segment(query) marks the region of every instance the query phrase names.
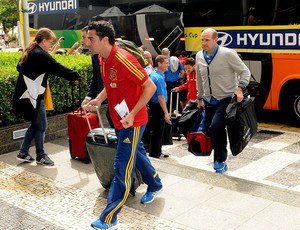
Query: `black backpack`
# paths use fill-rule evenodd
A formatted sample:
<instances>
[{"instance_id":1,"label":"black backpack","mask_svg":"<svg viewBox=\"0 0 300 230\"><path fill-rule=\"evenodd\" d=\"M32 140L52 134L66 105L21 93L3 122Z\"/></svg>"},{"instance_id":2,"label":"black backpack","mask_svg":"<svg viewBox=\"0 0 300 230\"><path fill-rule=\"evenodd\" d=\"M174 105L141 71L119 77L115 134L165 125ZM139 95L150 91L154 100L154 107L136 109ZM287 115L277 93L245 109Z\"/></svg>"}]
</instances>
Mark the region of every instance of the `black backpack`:
<instances>
[{"instance_id":1,"label":"black backpack","mask_svg":"<svg viewBox=\"0 0 300 230\"><path fill-rule=\"evenodd\" d=\"M116 45L121 48L129 52L134 56L135 56L138 61L143 68L144 68L148 65L148 61L146 60L143 52L134 42L126 40L118 40L117 42L116 40Z\"/></svg>"}]
</instances>

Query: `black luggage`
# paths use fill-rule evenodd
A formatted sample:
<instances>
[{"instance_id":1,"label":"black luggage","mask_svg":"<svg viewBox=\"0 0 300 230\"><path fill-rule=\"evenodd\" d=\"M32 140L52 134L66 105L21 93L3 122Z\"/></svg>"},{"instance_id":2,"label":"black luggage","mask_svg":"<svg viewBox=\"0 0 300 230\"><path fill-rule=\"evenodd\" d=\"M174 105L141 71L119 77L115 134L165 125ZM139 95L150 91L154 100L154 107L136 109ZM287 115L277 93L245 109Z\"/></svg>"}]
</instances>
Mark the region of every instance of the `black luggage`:
<instances>
[{"instance_id":1,"label":"black luggage","mask_svg":"<svg viewBox=\"0 0 300 230\"><path fill-rule=\"evenodd\" d=\"M172 137L174 137L180 140L182 136L179 127L179 121L181 114L179 112L179 93L177 92L171 92L170 95L170 108L169 112L171 117L172 127ZM173 101L173 94L176 94L176 107L174 111L172 107Z\"/></svg>"},{"instance_id":2,"label":"black luggage","mask_svg":"<svg viewBox=\"0 0 300 230\"><path fill-rule=\"evenodd\" d=\"M103 124L100 115L99 111L97 111L101 128L92 129L88 134L86 138L86 147L95 170L97 176L101 184L105 189L109 189L112 180L114 176L114 161L117 144L117 137L113 128L103 128ZM139 185L143 183L141 174L136 168L135 170L134 181L130 193L135 196L135 191L139 186Z\"/></svg>"},{"instance_id":3,"label":"black luggage","mask_svg":"<svg viewBox=\"0 0 300 230\"><path fill-rule=\"evenodd\" d=\"M252 137L256 134L257 130L257 120L253 101L247 96L241 103L237 103L235 96L226 109L227 115L226 119L227 123L227 129L231 152L235 156L242 152Z\"/></svg>"},{"instance_id":4,"label":"black luggage","mask_svg":"<svg viewBox=\"0 0 300 230\"><path fill-rule=\"evenodd\" d=\"M165 124L163 132L162 145L173 145L173 131L172 131L173 129L172 124L165 122Z\"/></svg>"},{"instance_id":5,"label":"black luggage","mask_svg":"<svg viewBox=\"0 0 300 230\"><path fill-rule=\"evenodd\" d=\"M192 128L194 124L197 120L196 120L198 113L199 109L198 106L197 108L198 104L197 100L190 100L185 107L179 119L179 127L180 133L182 133L186 138L187 136L187 134L190 128Z\"/></svg>"},{"instance_id":6,"label":"black luggage","mask_svg":"<svg viewBox=\"0 0 300 230\"><path fill-rule=\"evenodd\" d=\"M144 131L142 139L146 152L149 152L150 148L150 141L152 130L153 125L152 122L152 116L149 104L145 105L147 106L148 120L148 122Z\"/></svg>"},{"instance_id":7,"label":"black luggage","mask_svg":"<svg viewBox=\"0 0 300 230\"><path fill-rule=\"evenodd\" d=\"M144 131L142 141L143 141L146 152L149 152L150 148L150 141L153 129L154 124L153 123L153 119L149 105L147 105L148 111L148 122ZM163 132L162 146L163 145L173 145L173 140L172 135L173 137L172 130L172 124L169 124L165 122L165 126Z\"/></svg>"}]
</instances>

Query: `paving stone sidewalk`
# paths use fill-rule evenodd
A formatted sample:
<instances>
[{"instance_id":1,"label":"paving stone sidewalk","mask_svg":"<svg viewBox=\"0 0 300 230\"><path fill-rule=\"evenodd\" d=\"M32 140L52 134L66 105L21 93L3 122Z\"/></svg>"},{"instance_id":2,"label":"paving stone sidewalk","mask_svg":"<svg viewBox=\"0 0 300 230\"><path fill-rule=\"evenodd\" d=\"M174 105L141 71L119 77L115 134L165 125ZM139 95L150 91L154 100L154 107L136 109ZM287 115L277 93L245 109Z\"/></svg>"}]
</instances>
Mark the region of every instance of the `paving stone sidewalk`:
<instances>
[{"instance_id":1,"label":"paving stone sidewalk","mask_svg":"<svg viewBox=\"0 0 300 230\"><path fill-rule=\"evenodd\" d=\"M0 215L0 229L13 230L32 229L36 230L43 229L51 229L55 230L68 229L79 230L90 229L90 222L95 219L106 204L106 199L98 195L63 184L27 171L19 167L15 167L0 161L0 200L2 215ZM169 229L187 230L192 229L175 223L146 213L129 207L125 205L122 211L122 215L119 215L119 229L134 229L138 230Z\"/></svg>"},{"instance_id":2,"label":"paving stone sidewalk","mask_svg":"<svg viewBox=\"0 0 300 230\"><path fill-rule=\"evenodd\" d=\"M140 198L146 189L146 185L141 185L137 190L136 196L130 196L118 217L118 230L165 230L205 230L226 229L242 230L255 229L276 229L299 230L300 221L299 170L299 151L300 143L299 134L289 133L275 133L261 132L254 138L245 151L239 157L229 158L230 171L227 176L215 174L212 169L212 157L198 158L187 152L185 141L175 141L173 146L164 146L164 153L170 153L171 157L163 159L150 159L159 173L164 185L164 191L151 204L145 205L140 204ZM0 155L0 203L1 207L0 224L0 229L15 229L28 230L51 229L55 230L70 229L91 229L90 223L97 218L106 204L107 191L101 187L92 164L86 164L76 159L71 161L69 152L67 139L63 139L45 143L45 147L51 159L55 161L55 166L42 166L35 163L20 163L16 159L17 151ZM267 169L259 173L262 168Z\"/></svg>"}]
</instances>

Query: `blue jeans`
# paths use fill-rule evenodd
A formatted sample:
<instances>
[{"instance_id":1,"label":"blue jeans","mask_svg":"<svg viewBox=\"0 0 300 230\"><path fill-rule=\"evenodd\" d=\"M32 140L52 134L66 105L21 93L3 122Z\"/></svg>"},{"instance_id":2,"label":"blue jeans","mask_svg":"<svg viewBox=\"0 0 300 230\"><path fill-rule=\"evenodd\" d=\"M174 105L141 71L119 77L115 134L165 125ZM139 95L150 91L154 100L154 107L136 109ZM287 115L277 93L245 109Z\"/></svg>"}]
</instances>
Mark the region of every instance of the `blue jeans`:
<instances>
[{"instance_id":1,"label":"blue jeans","mask_svg":"<svg viewBox=\"0 0 300 230\"><path fill-rule=\"evenodd\" d=\"M37 117L35 121L31 123L31 125L26 132L20 151L21 154L27 154L29 153L29 149L32 141L34 138L36 150L36 154L37 158L41 158L45 152L44 151L44 144L45 132L47 128L47 121L46 112L44 106L44 100L41 100L40 105L38 112Z\"/></svg>"},{"instance_id":2,"label":"blue jeans","mask_svg":"<svg viewBox=\"0 0 300 230\"><path fill-rule=\"evenodd\" d=\"M206 122L209 128L208 129L208 134L211 138L212 143L212 147L214 151L214 161L222 162L227 160L227 139L226 124L225 120L226 114L226 109L232 98L228 97L221 100L216 104L211 104L206 101L205 102Z\"/></svg>"}]
</instances>

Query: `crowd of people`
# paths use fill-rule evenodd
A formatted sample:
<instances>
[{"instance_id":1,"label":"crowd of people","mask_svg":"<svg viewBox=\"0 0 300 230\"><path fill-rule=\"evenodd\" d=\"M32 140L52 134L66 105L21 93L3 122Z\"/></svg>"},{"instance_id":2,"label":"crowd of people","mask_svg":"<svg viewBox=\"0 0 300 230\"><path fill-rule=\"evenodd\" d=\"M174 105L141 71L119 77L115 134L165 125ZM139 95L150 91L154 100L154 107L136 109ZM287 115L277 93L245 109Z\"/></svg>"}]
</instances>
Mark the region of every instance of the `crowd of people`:
<instances>
[{"instance_id":1,"label":"crowd of people","mask_svg":"<svg viewBox=\"0 0 300 230\"><path fill-rule=\"evenodd\" d=\"M118 141L114 166L115 175L110 187L106 206L98 219L92 222L91 226L96 229L107 229L114 228L117 224L117 215L121 210L128 197L136 168L140 171L144 182L148 187L141 199L141 204L151 203L162 190L163 185L158 173L152 165L149 157L159 158L166 157L162 153L162 140L165 123L171 123L170 98L171 92L178 92L182 111L189 100L198 100L198 108L203 107L206 112L206 121L214 152L214 168L216 173L224 174L229 169L226 163L227 155L227 141L225 125L226 108L235 94L239 103L243 98L243 91L250 80L250 71L235 51L218 45L218 32L211 28L205 29L201 34L202 50L197 53L195 57L190 57L186 51L177 51L173 56L167 47L154 59L145 46L141 47L148 64L144 69L132 54L117 46L115 42L115 32L111 23L103 20L91 23L82 29L81 45L75 43L69 52L70 55L80 53L85 49L90 53L93 67L93 76L88 93L81 105L94 112L104 101L108 99L108 111L112 126L115 128ZM45 28L40 28L33 41L27 46L17 66L19 72L19 76L14 95L14 109L32 122L27 132L16 159L26 162L31 162L35 160L29 153L31 141L35 139L36 155L36 162L43 165L55 165L44 150L44 138L47 125L46 114L43 101L48 75L52 74L63 77L69 80L79 80L80 76L77 72L57 63L50 54L58 51L63 38L57 40L52 30ZM147 154L142 141L143 134L147 125L151 125L149 155ZM126 116L120 117L115 108L123 99L126 103L130 112ZM148 122L148 113L151 114L152 121Z\"/></svg>"}]
</instances>

